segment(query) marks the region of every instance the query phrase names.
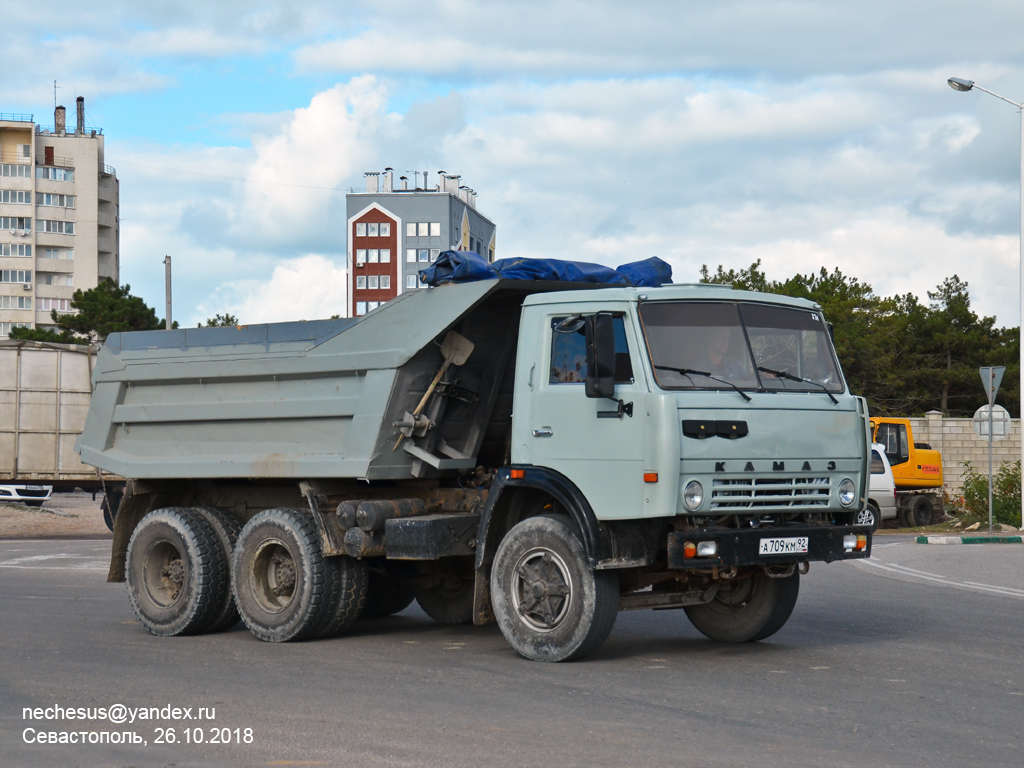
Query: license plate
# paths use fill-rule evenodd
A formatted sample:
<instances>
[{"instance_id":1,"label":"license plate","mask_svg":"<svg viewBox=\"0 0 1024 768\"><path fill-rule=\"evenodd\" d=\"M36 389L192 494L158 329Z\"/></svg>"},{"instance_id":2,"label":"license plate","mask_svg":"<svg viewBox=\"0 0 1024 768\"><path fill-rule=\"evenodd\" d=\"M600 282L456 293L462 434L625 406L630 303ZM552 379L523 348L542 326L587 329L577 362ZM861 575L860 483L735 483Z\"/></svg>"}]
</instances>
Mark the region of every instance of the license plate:
<instances>
[{"instance_id":1,"label":"license plate","mask_svg":"<svg viewBox=\"0 0 1024 768\"><path fill-rule=\"evenodd\" d=\"M788 538L764 538L760 540L759 549L759 555L803 554L808 552L808 537L790 537Z\"/></svg>"},{"instance_id":2,"label":"license plate","mask_svg":"<svg viewBox=\"0 0 1024 768\"><path fill-rule=\"evenodd\" d=\"M44 486L28 485L24 487L27 489L25 490L40 491L44 490Z\"/></svg>"}]
</instances>

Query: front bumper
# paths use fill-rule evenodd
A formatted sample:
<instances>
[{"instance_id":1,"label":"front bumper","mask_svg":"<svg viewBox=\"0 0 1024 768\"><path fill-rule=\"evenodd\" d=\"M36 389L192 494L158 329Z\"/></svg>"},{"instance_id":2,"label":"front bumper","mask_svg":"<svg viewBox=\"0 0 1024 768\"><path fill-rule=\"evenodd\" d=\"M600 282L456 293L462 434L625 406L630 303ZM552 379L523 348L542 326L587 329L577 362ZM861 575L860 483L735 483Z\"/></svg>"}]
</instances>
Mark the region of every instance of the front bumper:
<instances>
[{"instance_id":1,"label":"front bumper","mask_svg":"<svg viewBox=\"0 0 1024 768\"><path fill-rule=\"evenodd\" d=\"M794 526L764 527L747 530L730 529L691 531L673 531L668 534L668 568L680 570L696 570L713 567L785 565L813 561L832 562L838 560L868 558L871 552L872 536L865 526ZM789 538L807 537L807 551L802 553L761 555L759 551L761 539ZM717 542L717 552L715 557L684 557L685 543L697 544L706 541ZM847 550L842 542L846 535L866 535L866 546L862 549Z\"/></svg>"}]
</instances>

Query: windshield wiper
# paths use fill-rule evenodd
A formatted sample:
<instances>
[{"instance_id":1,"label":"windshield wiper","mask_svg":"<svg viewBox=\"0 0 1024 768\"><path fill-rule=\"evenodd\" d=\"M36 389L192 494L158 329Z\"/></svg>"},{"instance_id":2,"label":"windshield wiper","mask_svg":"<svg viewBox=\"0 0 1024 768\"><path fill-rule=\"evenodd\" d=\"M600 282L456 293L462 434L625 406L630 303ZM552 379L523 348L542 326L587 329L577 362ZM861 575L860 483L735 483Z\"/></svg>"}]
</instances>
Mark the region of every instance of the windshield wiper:
<instances>
[{"instance_id":1,"label":"windshield wiper","mask_svg":"<svg viewBox=\"0 0 1024 768\"><path fill-rule=\"evenodd\" d=\"M661 365L653 365L655 369L671 371L686 376L696 375L703 376L730 386L743 397L747 401L752 400L742 389L735 384L727 380L715 376L708 372L685 368L680 368Z\"/></svg>"},{"instance_id":2,"label":"windshield wiper","mask_svg":"<svg viewBox=\"0 0 1024 768\"><path fill-rule=\"evenodd\" d=\"M773 375L779 378L785 379L796 382L814 385L822 388L835 405L840 403L829 390L826 386L821 383L799 377L785 371L781 371L758 366L757 370L766 373Z\"/></svg>"}]
</instances>

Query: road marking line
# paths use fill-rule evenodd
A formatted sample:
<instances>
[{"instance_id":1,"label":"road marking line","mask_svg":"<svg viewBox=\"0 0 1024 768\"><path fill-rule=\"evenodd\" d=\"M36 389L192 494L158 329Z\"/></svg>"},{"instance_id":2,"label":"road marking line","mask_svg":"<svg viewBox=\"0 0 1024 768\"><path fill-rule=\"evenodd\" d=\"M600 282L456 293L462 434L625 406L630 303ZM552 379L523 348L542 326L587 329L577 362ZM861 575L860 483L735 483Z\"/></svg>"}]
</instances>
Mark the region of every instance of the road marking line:
<instances>
[{"instance_id":1,"label":"road marking line","mask_svg":"<svg viewBox=\"0 0 1024 768\"><path fill-rule=\"evenodd\" d=\"M964 583L972 586L989 588L990 589L996 589L1004 591L1010 594L1024 596L1024 590L1020 590L1012 588L990 585L967 581L963 582Z\"/></svg>"},{"instance_id":2,"label":"road marking line","mask_svg":"<svg viewBox=\"0 0 1024 768\"><path fill-rule=\"evenodd\" d=\"M964 583L950 580L943 577L935 577L919 572L907 572L912 570L864 559L852 561L854 566L863 565L917 579L929 581L967 591L981 592L1024 600L1024 594L1016 590L1009 590L1005 588Z\"/></svg>"},{"instance_id":3,"label":"road marking line","mask_svg":"<svg viewBox=\"0 0 1024 768\"><path fill-rule=\"evenodd\" d=\"M935 574L918 570L894 563L885 563L885 565L917 575L927 576L943 580L947 580L947 577L939 574Z\"/></svg>"}]
</instances>

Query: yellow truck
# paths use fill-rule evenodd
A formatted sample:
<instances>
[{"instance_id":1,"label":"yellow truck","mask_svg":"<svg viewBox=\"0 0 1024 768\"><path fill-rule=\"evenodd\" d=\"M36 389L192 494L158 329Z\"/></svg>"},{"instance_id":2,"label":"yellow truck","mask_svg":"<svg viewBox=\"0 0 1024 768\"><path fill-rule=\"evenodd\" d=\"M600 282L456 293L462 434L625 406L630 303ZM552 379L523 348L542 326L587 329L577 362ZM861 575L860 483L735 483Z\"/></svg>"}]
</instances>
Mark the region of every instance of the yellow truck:
<instances>
[{"instance_id":1,"label":"yellow truck","mask_svg":"<svg viewBox=\"0 0 1024 768\"><path fill-rule=\"evenodd\" d=\"M909 419L876 417L870 419L873 441L883 445L894 475L899 523L905 527L924 526L932 524L937 514L942 514L942 500L943 472L940 452L933 449L928 444L915 442Z\"/></svg>"}]
</instances>

